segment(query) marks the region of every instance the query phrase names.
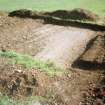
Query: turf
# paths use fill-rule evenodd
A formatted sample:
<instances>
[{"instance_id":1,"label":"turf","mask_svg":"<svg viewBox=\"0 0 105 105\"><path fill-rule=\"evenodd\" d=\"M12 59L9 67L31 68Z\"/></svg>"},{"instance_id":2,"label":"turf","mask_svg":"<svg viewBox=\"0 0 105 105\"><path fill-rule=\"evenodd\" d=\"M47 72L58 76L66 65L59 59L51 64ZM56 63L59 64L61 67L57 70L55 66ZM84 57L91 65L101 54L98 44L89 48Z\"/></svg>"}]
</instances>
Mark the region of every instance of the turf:
<instances>
[{"instance_id":1,"label":"turf","mask_svg":"<svg viewBox=\"0 0 105 105\"><path fill-rule=\"evenodd\" d=\"M68 10L76 8L82 8L90 10L97 14L99 14L101 16L105 16L105 0L0 0L0 10L11 11L13 10L26 8L29 9L41 11L51 11L61 9L66 9Z\"/></svg>"}]
</instances>

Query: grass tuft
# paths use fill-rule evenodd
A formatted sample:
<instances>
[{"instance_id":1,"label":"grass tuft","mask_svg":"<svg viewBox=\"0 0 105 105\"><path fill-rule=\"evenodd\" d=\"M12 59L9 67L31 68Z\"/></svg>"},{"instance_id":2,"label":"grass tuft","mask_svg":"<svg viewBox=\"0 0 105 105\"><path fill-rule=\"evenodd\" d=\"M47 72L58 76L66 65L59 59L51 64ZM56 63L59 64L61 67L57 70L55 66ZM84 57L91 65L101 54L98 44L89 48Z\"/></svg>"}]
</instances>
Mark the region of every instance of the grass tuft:
<instances>
[{"instance_id":1,"label":"grass tuft","mask_svg":"<svg viewBox=\"0 0 105 105\"><path fill-rule=\"evenodd\" d=\"M46 98L39 96L35 96L27 97L27 98L23 100L24 99L19 100L15 100L5 95L0 95L0 105L39 105L39 103L47 100Z\"/></svg>"},{"instance_id":2,"label":"grass tuft","mask_svg":"<svg viewBox=\"0 0 105 105\"><path fill-rule=\"evenodd\" d=\"M0 57L10 58L11 62L10 63L15 65L16 64L21 65L29 69L33 69L34 68L44 72L51 76L58 75L62 75L60 74L64 73L64 70L59 67L56 67L52 62L48 61L44 62L38 59L33 59L31 56L27 55L23 55L12 51L6 52L4 52L0 51Z\"/></svg>"}]
</instances>

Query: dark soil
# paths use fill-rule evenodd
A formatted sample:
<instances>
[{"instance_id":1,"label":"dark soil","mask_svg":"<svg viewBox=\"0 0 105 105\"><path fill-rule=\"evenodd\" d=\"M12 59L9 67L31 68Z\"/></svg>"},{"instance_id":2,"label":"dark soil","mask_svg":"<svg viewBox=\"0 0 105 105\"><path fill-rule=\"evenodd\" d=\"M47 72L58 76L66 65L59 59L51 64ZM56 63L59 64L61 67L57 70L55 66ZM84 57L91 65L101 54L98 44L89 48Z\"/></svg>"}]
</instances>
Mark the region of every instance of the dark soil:
<instances>
[{"instance_id":1,"label":"dark soil","mask_svg":"<svg viewBox=\"0 0 105 105\"><path fill-rule=\"evenodd\" d=\"M96 85L97 84L93 84L88 88L87 93L84 93L84 98L86 99L82 102L85 103L82 105L105 105L105 74L103 74L102 76L101 74L100 82Z\"/></svg>"},{"instance_id":2,"label":"dark soil","mask_svg":"<svg viewBox=\"0 0 105 105\"><path fill-rule=\"evenodd\" d=\"M17 16L25 18L26 17L30 17L32 15L32 11L30 10L24 9L20 9L22 10L17 10L9 13L9 16Z\"/></svg>"},{"instance_id":3,"label":"dark soil","mask_svg":"<svg viewBox=\"0 0 105 105\"><path fill-rule=\"evenodd\" d=\"M95 14L90 11L83 9L78 8L70 11L64 10L58 10L51 13L45 13L48 15L61 18L64 19L68 19L81 20L86 20L95 21L99 18L98 15Z\"/></svg>"},{"instance_id":4,"label":"dark soil","mask_svg":"<svg viewBox=\"0 0 105 105\"><path fill-rule=\"evenodd\" d=\"M28 18L38 18L44 15L44 13L43 12L39 12L25 9L21 9L19 10L13 11L8 14L8 16L12 17L17 16L15 17Z\"/></svg>"},{"instance_id":5,"label":"dark soil","mask_svg":"<svg viewBox=\"0 0 105 105\"><path fill-rule=\"evenodd\" d=\"M35 17L33 18L40 16L48 16L57 17L63 19L69 19L80 20L84 20L97 21L95 20L99 19L98 15L95 14L90 11L83 9L78 8L70 11L66 10L59 10L52 12L44 12L46 13L42 12L44 13L29 10L25 9L23 9L15 11L9 13L9 16L16 16L25 18L26 17Z\"/></svg>"}]
</instances>

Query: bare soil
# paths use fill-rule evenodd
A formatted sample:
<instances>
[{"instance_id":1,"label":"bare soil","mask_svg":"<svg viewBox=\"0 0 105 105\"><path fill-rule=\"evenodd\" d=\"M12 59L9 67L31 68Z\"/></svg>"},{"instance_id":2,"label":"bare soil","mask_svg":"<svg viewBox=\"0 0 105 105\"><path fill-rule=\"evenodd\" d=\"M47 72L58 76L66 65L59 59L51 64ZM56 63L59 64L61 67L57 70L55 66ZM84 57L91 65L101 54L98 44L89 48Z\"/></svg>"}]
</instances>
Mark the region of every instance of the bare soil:
<instances>
[{"instance_id":1,"label":"bare soil","mask_svg":"<svg viewBox=\"0 0 105 105\"><path fill-rule=\"evenodd\" d=\"M0 75L1 73L0 78L0 91L4 94L6 94L13 97L18 98L26 97L31 96L40 95L38 96L43 96L45 95L47 90L50 87L52 79L53 78L49 78L45 73L41 72L37 69L27 69L21 66L17 65L8 64L9 59L4 58L0 58Z\"/></svg>"},{"instance_id":2,"label":"bare soil","mask_svg":"<svg viewBox=\"0 0 105 105\"><path fill-rule=\"evenodd\" d=\"M7 16L0 16L0 50L4 51L10 51L10 50L25 54L29 54L35 58L39 58L43 60L51 60L56 64L62 66L60 67L68 68L69 70L67 74L62 75L62 77L52 77L54 78L49 77L46 74L35 69L33 70L28 70L18 65L10 65L7 63L8 59L0 58L0 92L5 93L6 93L11 96L16 97L16 96L21 97L34 95L38 95L46 97L50 98L49 99L47 103L49 104L47 105L100 105L96 103L95 104L91 103L89 103L91 99L91 95L89 95L90 99L86 100L88 96L86 95L90 92L88 90L92 87L97 87L104 75L103 73L104 69L102 71L99 69L87 69L75 67L70 67L74 62L74 61L79 59L79 57L83 54L87 47L88 43L99 35L101 35L105 33L100 31L95 31L91 29L73 27L69 26L62 26L51 24L45 24L43 20L41 19L22 18L16 17L10 17L6 15ZM53 93L48 96L50 90ZM87 97L84 97L84 93L85 95Z\"/></svg>"}]
</instances>

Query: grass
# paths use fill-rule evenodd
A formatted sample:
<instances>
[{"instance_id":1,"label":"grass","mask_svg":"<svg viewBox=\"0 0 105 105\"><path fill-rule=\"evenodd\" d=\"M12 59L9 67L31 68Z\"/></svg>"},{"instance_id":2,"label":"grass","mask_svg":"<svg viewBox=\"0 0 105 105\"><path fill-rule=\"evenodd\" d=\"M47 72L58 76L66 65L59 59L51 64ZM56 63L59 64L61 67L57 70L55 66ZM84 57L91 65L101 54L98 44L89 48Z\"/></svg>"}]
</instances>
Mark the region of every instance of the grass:
<instances>
[{"instance_id":1,"label":"grass","mask_svg":"<svg viewBox=\"0 0 105 105\"><path fill-rule=\"evenodd\" d=\"M12 100L7 96L0 96L0 105L14 105L14 101Z\"/></svg>"},{"instance_id":2,"label":"grass","mask_svg":"<svg viewBox=\"0 0 105 105\"><path fill-rule=\"evenodd\" d=\"M105 0L0 0L0 10L12 11L13 10L26 8L29 9L41 11L51 11L61 9L66 9L68 10L76 8L82 8L90 10L97 14L99 14L101 16L105 16Z\"/></svg>"},{"instance_id":3,"label":"grass","mask_svg":"<svg viewBox=\"0 0 105 105\"><path fill-rule=\"evenodd\" d=\"M30 69L34 68L44 72L48 74L49 75L54 76L55 75L59 75L65 72L64 71L64 70L59 67L56 67L53 63L48 61L44 62L38 59L33 59L31 56L27 55L23 55L12 51L6 52L4 52L0 51L0 57L10 58L10 61L12 62L8 62L15 65L16 64L22 65L23 66L29 69Z\"/></svg>"},{"instance_id":4,"label":"grass","mask_svg":"<svg viewBox=\"0 0 105 105\"><path fill-rule=\"evenodd\" d=\"M46 98L39 96L32 96L27 98L23 100L24 99L18 100L12 100L14 99L7 97L9 96L4 95L6 96L2 95L0 95L0 105L39 105L39 102L42 102L48 100Z\"/></svg>"}]
</instances>

